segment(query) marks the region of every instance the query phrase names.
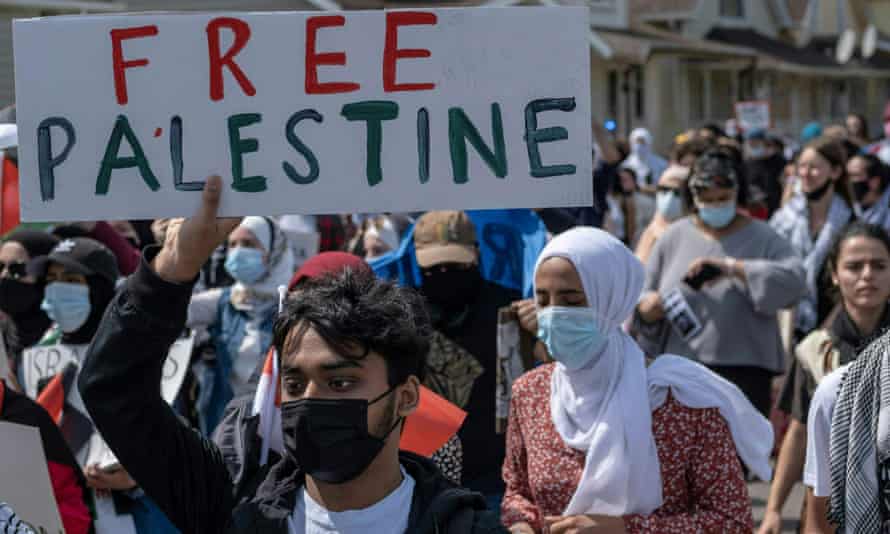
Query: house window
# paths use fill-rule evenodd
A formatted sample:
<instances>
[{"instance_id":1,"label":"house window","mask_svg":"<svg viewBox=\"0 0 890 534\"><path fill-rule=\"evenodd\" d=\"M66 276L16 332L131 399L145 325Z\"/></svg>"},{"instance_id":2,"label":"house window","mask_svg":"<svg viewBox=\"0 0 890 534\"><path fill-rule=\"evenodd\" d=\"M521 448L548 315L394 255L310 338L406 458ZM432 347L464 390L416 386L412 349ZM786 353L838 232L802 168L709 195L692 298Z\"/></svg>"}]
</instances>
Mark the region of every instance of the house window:
<instances>
[{"instance_id":1,"label":"house window","mask_svg":"<svg viewBox=\"0 0 890 534\"><path fill-rule=\"evenodd\" d=\"M742 18L745 16L744 9L744 0L719 0L720 16L728 18Z\"/></svg>"},{"instance_id":2,"label":"house window","mask_svg":"<svg viewBox=\"0 0 890 534\"><path fill-rule=\"evenodd\" d=\"M617 117L619 112L619 86L618 71L612 70L608 72L607 108L608 113L611 118Z\"/></svg>"},{"instance_id":3,"label":"house window","mask_svg":"<svg viewBox=\"0 0 890 534\"><path fill-rule=\"evenodd\" d=\"M713 70L711 73L711 120L724 120L730 118L734 115L734 104L736 100L733 82L733 72L728 70Z\"/></svg>"}]
</instances>

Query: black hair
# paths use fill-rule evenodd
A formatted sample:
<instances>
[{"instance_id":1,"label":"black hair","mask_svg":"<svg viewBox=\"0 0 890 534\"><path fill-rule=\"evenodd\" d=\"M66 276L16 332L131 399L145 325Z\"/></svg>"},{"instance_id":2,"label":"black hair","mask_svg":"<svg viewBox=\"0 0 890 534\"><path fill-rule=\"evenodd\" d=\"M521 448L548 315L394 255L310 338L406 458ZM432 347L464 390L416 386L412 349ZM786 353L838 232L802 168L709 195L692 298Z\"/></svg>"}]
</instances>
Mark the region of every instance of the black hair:
<instances>
[{"instance_id":1,"label":"black hair","mask_svg":"<svg viewBox=\"0 0 890 534\"><path fill-rule=\"evenodd\" d=\"M14 321L5 313L0 310L0 332L3 336L4 348L9 358L20 358L23 348L19 342L19 338Z\"/></svg>"},{"instance_id":2,"label":"black hair","mask_svg":"<svg viewBox=\"0 0 890 534\"><path fill-rule=\"evenodd\" d=\"M837 271L838 264L843 246L847 241L859 237L873 239L881 242L890 255L890 236L884 228L879 225L866 223L862 221L855 221L844 227L834 240L827 259L827 267L826 274L829 275Z\"/></svg>"},{"instance_id":3,"label":"black hair","mask_svg":"<svg viewBox=\"0 0 890 534\"><path fill-rule=\"evenodd\" d=\"M867 141L870 136L869 126L868 122L866 118L863 114L853 112L848 114L848 118L850 117L854 117L859 120L862 126L862 130L861 134ZM850 132L850 133L855 135L855 132Z\"/></svg>"},{"instance_id":4,"label":"black hair","mask_svg":"<svg viewBox=\"0 0 890 534\"><path fill-rule=\"evenodd\" d=\"M0 311L0 333L3 337L4 349L14 371L20 364L23 350L15 323L6 313Z\"/></svg>"},{"instance_id":5,"label":"black hair","mask_svg":"<svg viewBox=\"0 0 890 534\"><path fill-rule=\"evenodd\" d=\"M716 138L726 137L725 131L720 126L715 123L709 123L702 126L699 130L706 130L710 133Z\"/></svg>"},{"instance_id":6,"label":"black hair","mask_svg":"<svg viewBox=\"0 0 890 534\"><path fill-rule=\"evenodd\" d=\"M716 142L712 140L703 138L694 138L685 142L675 146L672 151L671 160L678 163L691 154L696 159L715 146Z\"/></svg>"},{"instance_id":7,"label":"black hair","mask_svg":"<svg viewBox=\"0 0 890 534\"><path fill-rule=\"evenodd\" d=\"M867 179L869 180L874 177L880 177L880 187L882 191L885 190L890 180L890 174L887 167L880 158L872 154L856 154L850 159L858 158L863 159L866 163L866 169Z\"/></svg>"},{"instance_id":8,"label":"black hair","mask_svg":"<svg viewBox=\"0 0 890 534\"><path fill-rule=\"evenodd\" d=\"M741 152L733 147L721 145L709 149L697 159L690 174L690 178L685 189L686 203L691 211L696 211L693 189L690 184L692 179L697 173L701 173L733 179L736 183L737 195L736 200L739 207L747 206L749 196L749 188L747 179L743 171Z\"/></svg>"},{"instance_id":9,"label":"black hair","mask_svg":"<svg viewBox=\"0 0 890 534\"><path fill-rule=\"evenodd\" d=\"M394 387L405 382L412 375L424 381L432 329L423 299L416 291L376 277L371 272L347 270L339 274L326 276L307 282L298 293L288 298L274 325L273 342L280 358L300 342L308 329L312 329L341 356L355 360L364 359L371 351L379 353L386 362L389 386Z\"/></svg>"}]
</instances>

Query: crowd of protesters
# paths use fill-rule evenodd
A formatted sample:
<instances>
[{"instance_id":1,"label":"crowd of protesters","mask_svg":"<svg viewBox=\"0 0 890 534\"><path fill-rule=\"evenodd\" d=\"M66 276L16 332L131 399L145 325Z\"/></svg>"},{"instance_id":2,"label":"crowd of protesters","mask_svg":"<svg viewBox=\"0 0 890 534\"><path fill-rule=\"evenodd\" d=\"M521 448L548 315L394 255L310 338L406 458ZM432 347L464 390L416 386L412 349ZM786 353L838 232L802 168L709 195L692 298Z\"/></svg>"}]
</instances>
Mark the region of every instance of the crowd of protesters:
<instances>
[{"instance_id":1,"label":"crowd of protesters","mask_svg":"<svg viewBox=\"0 0 890 534\"><path fill-rule=\"evenodd\" d=\"M639 127L624 141L594 124L594 204L586 207L480 212L449 211L216 219L221 181L209 177L200 209L189 219L82 222L17 229L0 240L0 326L8 365L0 366L0 420L39 427L56 500L67 532L279 532L283 533L510 532L782 532L781 511L794 485L802 481L808 489L801 520L806 532L879 532L890 520L890 312L890 105L882 139L871 140L866 117L851 115L843 126L809 124L795 140L756 128L731 136L714 124L680 133L663 159L651 134ZM511 384L502 383L498 346L505 309L530 341L527 371ZM158 385L170 346L186 334L194 339L188 371L175 399L163 399ZM424 402L433 396L466 416L423 453L406 446L410 437L440 429ZM79 358L36 382L27 368L34 350L57 345L70 347ZM746 483L756 477L772 483L763 523L755 526ZM501 250L482 238L491 223L514 231ZM509 407L506 428L499 428L496 403L506 387ZM491 264L506 253L511 275Z\"/></svg>"}]
</instances>

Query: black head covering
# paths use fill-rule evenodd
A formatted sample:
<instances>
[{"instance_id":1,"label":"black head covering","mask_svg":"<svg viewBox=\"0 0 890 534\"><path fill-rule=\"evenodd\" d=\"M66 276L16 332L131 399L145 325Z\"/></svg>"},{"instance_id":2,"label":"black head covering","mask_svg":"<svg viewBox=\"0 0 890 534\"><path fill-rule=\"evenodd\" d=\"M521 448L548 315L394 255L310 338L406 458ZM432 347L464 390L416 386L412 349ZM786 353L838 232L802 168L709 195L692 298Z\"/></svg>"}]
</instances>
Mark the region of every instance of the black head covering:
<instances>
[{"instance_id":1,"label":"black head covering","mask_svg":"<svg viewBox=\"0 0 890 534\"><path fill-rule=\"evenodd\" d=\"M9 314L15 324L21 346L29 347L37 343L51 325L51 321L46 314L40 307L41 298L38 294L31 306L24 310ZM21 244L27 251L31 259L48 254L59 242L58 238L46 232L24 229L13 232L6 237L3 242L15 242ZM40 281L33 285L15 280L0 281L0 284L18 285L28 295L36 291L42 296L44 282ZM1 290L10 289L5 287L0 289L4 295L17 293L7 293ZM4 307L0 301L0 309Z\"/></svg>"}]
</instances>

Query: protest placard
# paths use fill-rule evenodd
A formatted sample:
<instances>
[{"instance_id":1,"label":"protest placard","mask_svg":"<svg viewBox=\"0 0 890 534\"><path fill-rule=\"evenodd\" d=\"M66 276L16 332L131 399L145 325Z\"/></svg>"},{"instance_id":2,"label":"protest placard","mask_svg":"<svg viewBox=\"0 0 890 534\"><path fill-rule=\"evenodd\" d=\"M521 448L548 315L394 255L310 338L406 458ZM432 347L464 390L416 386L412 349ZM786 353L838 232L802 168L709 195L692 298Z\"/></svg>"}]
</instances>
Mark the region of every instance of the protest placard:
<instances>
[{"instance_id":1,"label":"protest placard","mask_svg":"<svg viewBox=\"0 0 890 534\"><path fill-rule=\"evenodd\" d=\"M0 451L7 452L0 455L0 508L14 512L16 518L31 526L34 532L45 534L64 534L58 509L53 493L39 429L27 426L6 422L0 422ZM0 523L7 522L10 518L0 510ZM5 533L8 525L1 525Z\"/></svg>"},{"instance_id":2,"label":"protest placard","mask_svg":"<svg viewBox=\"0 0 890 534\"><path fill-rule=\"evenodd\" d=\"M79 367L85 356L88 345L51 344L53 345L35 346L27 349L23 352L22 369L23 387L27 396L31 398L37 398L40 382L51 378L64 370L70 362ZM184 380L188 367L194 342L194 332L186 336L180 338L172 345L164 364L161 385L162 397L169 403L173 402Z\"/></svg>"},{"instance_id":3,"label":"protest placard","mask_svg":"<svg viewBox=\"0 0 890 534\"><path fill-rule=\"evenodd\" d=\"M203 178L214 172L225 179L222 215L359 212L592 205L588 17L584 7L521 8L475 8L327 13L177 14L63 17L17 20L14 29L22 219L28 221L154 218L191 214L198 203Z\"/></svg>"},{"instance_id":4,"label":"protest placard","mask_svg":"<svg viewBox=\"0 0 890 534\"><path fill-rule=\"evenodd\" d=\"M767 130L771 127L770 106L769 101L744 101L735 103L735 112L738 125L742 132L748 132L759 129Z\"/></svg>"}]
</instances>

